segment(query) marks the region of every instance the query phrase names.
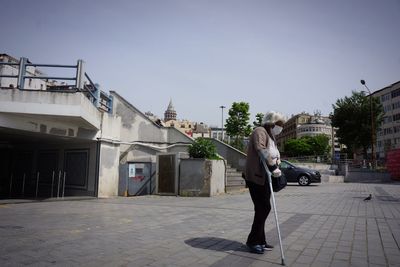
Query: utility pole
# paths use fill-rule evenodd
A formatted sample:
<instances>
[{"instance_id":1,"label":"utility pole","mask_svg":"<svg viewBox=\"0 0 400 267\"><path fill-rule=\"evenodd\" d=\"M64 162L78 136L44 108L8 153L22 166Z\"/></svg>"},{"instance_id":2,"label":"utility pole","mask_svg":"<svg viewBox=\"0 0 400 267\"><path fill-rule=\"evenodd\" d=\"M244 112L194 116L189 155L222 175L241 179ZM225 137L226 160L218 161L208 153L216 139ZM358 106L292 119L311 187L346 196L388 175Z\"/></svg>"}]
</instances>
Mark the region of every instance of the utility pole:
<instances>
[{"instance_id":1,"label":"utility pole","mask_svg":"<svg viewBox=\"0 0 400 267\"><path fill-rule=\"evenodd\" d=\"M222 105L220 106L222 115L221 124L222 135L221 136L221 140L223 143L224 137L224 130L223 115L223 109L227 107L224 106Z\"/></svg>"},{"instance_id":2,"label":"utility pole","mask_svg":"<svg viewBox=\"0 0 400 267\"><path fill-rule=\"evenodd\" d=\"M376 169L376 164L375 145L375 130L374 115L372 101L372 95L370 90L366 84L365 80L360 80L361 84L368 90L369 96L370 106L371 124L371 141L372 159L372 168L375 169Z\"/></svg>"}]
</instances>

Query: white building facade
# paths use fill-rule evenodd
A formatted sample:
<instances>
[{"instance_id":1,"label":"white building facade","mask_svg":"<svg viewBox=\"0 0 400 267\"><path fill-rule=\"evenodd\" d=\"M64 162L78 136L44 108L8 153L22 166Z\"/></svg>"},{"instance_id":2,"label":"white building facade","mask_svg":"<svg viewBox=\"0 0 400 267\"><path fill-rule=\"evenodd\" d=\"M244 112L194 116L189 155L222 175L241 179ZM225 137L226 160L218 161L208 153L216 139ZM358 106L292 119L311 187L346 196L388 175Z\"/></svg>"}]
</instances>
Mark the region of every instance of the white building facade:
<instances>
[{"instance_id":1,"label":"white building facade","mask_svg":"<svg viewBox=\"0 0 400 267\"><path fill-rule=\"evenodd\" d=\"M379 98L381 104L382 104L384 112L382 124L377 128L376 139L376 151L378 158L384 159L388 150L400 148L400 81L399 81L372 93L372 96Z\"/></svg>"}]
</instances>

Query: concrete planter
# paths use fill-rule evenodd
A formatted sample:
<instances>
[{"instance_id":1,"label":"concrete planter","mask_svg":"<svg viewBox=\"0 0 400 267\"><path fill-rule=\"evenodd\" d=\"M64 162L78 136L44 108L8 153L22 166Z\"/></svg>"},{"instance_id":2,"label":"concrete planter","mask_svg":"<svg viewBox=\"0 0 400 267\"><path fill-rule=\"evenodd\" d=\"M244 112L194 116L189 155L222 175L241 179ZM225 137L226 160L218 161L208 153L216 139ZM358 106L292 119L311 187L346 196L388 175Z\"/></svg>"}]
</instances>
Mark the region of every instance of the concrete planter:
<instances>
[{"instance_id":1,"label":"concrete planter","mask_svg":"<svg viewBox=\"0 0 400 267\"><path fill-rule=\"evenodd\" d=\"M344 182L349 182L362 183L362 182L369 183L367 182L374 183L384 183L391 182L390 174L386 172L381 172L365 170L366 171L360 170L358 171L351 171L347 172L347 174L344 178Z\"/></svg>"},{"instance_id":2,"label":"concrete planter","mask_svg":"<svg viewBox=\"0 0 400 267\"><path fill-rule=\"evenodd\" d=\"M180 163L179 195L184 196L201 196L208 197L217 195L225 192L226 168L224 160L191 159L182 159Z\"/></svg>"}]
</instances>

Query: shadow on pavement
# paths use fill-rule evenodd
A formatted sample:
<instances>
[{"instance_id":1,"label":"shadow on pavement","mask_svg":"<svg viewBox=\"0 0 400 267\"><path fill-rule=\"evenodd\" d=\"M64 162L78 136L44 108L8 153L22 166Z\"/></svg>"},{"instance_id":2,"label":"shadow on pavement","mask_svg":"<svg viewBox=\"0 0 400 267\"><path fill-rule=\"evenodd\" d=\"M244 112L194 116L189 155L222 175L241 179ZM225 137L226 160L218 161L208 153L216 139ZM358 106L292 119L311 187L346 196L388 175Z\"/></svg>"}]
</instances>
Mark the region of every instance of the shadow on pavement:
<instances>
[{"instance_id":1,"label":"shadow on pavement","mask_svg":"<svg viewBox=\"0 0 400 267\"><path fill-rule=\"evenodd\" d=\"M216 237L198 237L196 238L192 238L184 241L186 244L196 248L199 248L211 250L224 252L231 251L239 251L248 252L247 246L244 244L237 241Z\"/></svg>"},{"instance_id":2,"label":"shadow on pavement","mask_svg":"<svg viewBox=\"0 0 400 267\"><path fill-rule=\"evenodd\" d=\"M249 266L255 263L255 262L259 262L260 266L268 265L276 263L273 260L265 258L265 255L261 254L256 254L250 253L246 245L237 241L230 240L222 238L214 237L199 237L186 240L185 239L185 243L195 248L198 248L222 252L226 252L228 254L219 260L210 265L210 267L228 266L233 267L238 267Z\"/></svg>"}]
</instances>

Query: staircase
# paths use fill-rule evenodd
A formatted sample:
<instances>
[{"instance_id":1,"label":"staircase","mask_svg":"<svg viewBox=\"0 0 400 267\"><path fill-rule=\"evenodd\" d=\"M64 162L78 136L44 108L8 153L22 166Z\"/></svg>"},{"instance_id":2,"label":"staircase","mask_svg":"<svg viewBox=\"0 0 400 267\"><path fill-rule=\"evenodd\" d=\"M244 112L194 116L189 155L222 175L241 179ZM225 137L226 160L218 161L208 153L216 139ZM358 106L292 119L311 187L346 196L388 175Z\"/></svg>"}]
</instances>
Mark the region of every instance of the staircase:
<instances>
[{"instance_id":1,"label":"staircase","mask_svg":"<svg viewBox=\"0 0 400 267\"><path fill-rule=\"evenodd\" d=\"M238 171L234 168L232 167L228 164L226 168L227 168L227 178L226 191L227 193L232 192L236 192L245 189L245 181L242 177L242 173Z\"/></svg>"}]
</instances>

